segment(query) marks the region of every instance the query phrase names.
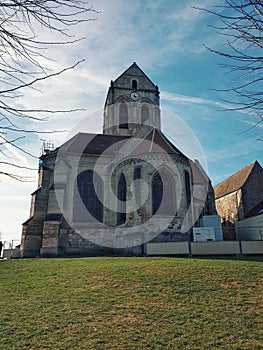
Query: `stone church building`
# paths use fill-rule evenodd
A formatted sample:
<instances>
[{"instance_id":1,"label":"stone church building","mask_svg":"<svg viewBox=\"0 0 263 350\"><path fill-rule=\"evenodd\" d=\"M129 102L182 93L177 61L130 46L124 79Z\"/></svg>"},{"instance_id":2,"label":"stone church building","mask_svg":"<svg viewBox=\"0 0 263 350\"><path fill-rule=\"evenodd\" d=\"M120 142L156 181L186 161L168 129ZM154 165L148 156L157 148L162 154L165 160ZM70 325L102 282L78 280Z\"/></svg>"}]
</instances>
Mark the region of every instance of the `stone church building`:
<instances>
[{"instance_id":1,"label":"stone church building","mask_svg":"<svg viewBox=\"0 0 263 350\"><path fill-rule=\"evenodd\" d=\"M197 160L191 160L178 149L164 134L161 129L160 95L158 86L153 83L135 62L115 80L111 81L104 108L103 134L78 133L55 150L46 150L40 158L38 188L32 193L30 217L23 225L21 248L21 257L53 256L135 255L146 255L147 242L190 241L192 236L192 226L198 226L201 215L216 215L214 195L210 180Z\"/></svg>"}]
</instances>

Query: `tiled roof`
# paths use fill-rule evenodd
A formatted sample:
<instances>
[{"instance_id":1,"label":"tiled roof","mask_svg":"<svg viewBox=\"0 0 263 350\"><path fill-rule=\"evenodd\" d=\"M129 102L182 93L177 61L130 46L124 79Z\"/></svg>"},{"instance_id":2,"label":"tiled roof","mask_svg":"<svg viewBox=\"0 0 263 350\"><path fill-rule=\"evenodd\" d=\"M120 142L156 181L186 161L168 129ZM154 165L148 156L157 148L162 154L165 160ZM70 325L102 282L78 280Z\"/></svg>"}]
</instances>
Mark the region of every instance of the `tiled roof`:
<instances>
[{"instance_id":1,"label":"tiled roof","mask_svg":"<svg viewBox=\"0 0 263 350\"><path fill-rule=\"evenodd\" d=\"M215 198L216 199L217 199L233 192L241 188L244 184L256 162L254 162L243 168L225 180L214 186Z\"/></svg>"}]
</instances>

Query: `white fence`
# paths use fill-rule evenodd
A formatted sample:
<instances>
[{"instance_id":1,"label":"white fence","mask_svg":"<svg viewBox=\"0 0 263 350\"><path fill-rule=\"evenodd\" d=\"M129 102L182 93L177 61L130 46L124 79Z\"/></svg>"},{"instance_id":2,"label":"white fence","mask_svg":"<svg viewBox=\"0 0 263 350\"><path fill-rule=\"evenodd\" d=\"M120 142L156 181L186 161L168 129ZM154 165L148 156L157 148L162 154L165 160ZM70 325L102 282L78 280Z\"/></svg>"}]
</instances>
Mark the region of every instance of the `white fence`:
<instances>
[{"instance_id":1,"label":"white fence","mask_svg":"<svg viewBox=\"0 0 263 350\"><path fill-rule=\"evenodd\" d=\"M180 242L146 243L146 255L150 256L157 255L164 255L187 256L201 256L224 255L258 255L263 254L263 241L240 241L242 242L234 241L206 242Z\"/></svg>"}]
</instances>

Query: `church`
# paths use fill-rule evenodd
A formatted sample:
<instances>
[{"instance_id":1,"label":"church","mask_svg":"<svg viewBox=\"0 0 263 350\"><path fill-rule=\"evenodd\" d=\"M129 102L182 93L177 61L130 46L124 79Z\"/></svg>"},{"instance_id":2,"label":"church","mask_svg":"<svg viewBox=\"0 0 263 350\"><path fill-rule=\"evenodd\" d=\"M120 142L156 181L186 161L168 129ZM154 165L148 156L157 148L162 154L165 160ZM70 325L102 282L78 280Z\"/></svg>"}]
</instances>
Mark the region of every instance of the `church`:
<instances>
[{"instance_id":1,"label":"church","mask_svg":"<svg viewBox=\"0 0 263 350\"><path fill-rule=\"evenodd\" d=\"M191 241L193 237L193 227L199 226L203 216L216 216L214 194L210 180L198 161L190 159L177 148L163 133L161 127L160 94L159 89L135 62L129 68L110 84L104 107L102 135L85 132L78 133L54 150L46 149L40 157L37 189L32 193L30 215L28 220L23 225L21 244L21 257L92 256L147 255L147 242L172 242Z\"/></svg>"}]
</instances>

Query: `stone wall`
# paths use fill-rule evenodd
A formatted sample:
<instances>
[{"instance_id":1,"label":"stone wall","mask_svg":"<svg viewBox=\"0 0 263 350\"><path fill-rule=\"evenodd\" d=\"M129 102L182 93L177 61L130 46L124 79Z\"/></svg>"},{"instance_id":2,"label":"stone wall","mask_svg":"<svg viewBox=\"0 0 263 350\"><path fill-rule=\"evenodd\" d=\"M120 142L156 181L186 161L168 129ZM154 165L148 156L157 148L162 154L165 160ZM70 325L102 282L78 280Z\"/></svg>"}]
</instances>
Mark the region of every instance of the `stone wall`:
<instances>
[{"instance_id":1,"label":"stone wall","mask_svg":"<svg viewBox=\"0 0 263 350\"><path fill-rule=\"evenodd\" d=\"M263 196L263 170L259 164L260 163L256 162L244 185L242 189L242 194L243 198L242 200L244 212L244 217L246 217L246 214L262 200Z\"/></svg>"},{"instance_id":2,"label":"stone wall","mask_svg":"<svg viewBox=\"0 0 263 350\"><path fill-rule=\"evenodd\" d=\"M243 216L242 198L242 194L241 190L238 190L225 196L217 199L215 201L218 214L221 218L222 225L223 235L224 240L232 240L236 238L235 233L234 223L240 219L242 219L244 215Z\"/></svg>"},{"instance_id":3,"label":"stone wall","mask_svg":"<svg viewBox=\"0 0 263 350\"><path fill-rule=\"evenodd\" d=\"M229 225L234 224L234 222L239 220L239 215L238 215L241 196L241 190L238 190L223 197L216 199L216 207L217 211L221 218L224 225L229 224Z\"/></svg>"},{"instance_id":4,"label":"stone wall","mask_svg":"<svg viewBox=\"0 0 263 350\"><path fill-rule=\"evenodd\" d=\"M59 244L60 225L60 221L45 221L43 227L43 233L42 244L40 252L41 257L42 256L58 256L59 254L58 248Z\"/></svg>"},{"instance_id":5,"label":"stone wall","mask_svg":"<svg viewBox=\"0 0 263 350\"><path fill-rule=\"evenodd\" d=\"M42 236L44 221L48 211L49 189L51 185L53 174L54 158L51 158L46 162L53 166L49 169L46 164L40 168L39 172L38 189L32 193L31 198L30 218L23 224L20 249L21 257L35 257L40 255L40 251L42 244Z\"/></svg>"}]
</instances>

